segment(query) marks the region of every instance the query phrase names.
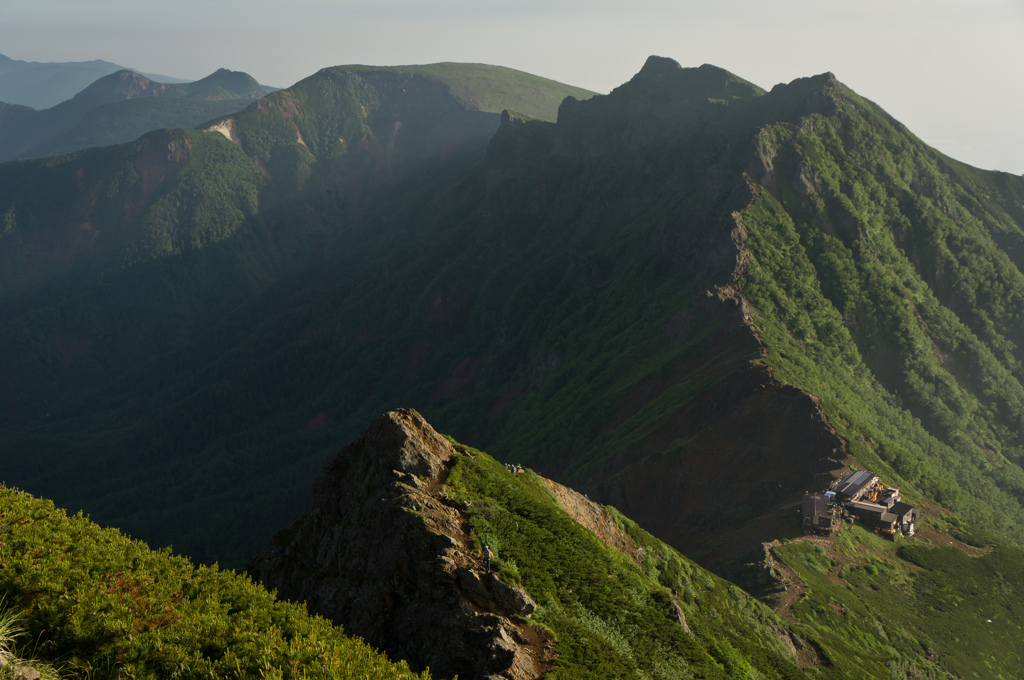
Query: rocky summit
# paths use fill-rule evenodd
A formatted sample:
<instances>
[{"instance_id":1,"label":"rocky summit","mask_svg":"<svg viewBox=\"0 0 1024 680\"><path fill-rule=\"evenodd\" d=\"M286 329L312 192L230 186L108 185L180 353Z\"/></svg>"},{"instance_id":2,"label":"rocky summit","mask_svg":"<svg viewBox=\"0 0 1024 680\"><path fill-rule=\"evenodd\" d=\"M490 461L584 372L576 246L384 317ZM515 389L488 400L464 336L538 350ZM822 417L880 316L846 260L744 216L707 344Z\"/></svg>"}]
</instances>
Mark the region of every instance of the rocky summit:
<instances>
[{"instance_id":1,"label":"rocky summit","mask_svg":"<svg viewBox=\"0 0 1024 680\"><path fill-rule=\"evenodd\" d=\"M314 486L311 512L274 538L268 550L249 564L248 572L287 599L306 602L311 611L324 616L418 670L428 667L440 677L525 679L539 676L551 665L554 646L545 630L528 622L537 605L523 589L503 582L495 573L486 571L474 544L465 506L448 498L443 486L449 470L460 453L415 411L397 410L378 417L358 440L346 447L326 466Z\"/></svg>"}]
</instances>

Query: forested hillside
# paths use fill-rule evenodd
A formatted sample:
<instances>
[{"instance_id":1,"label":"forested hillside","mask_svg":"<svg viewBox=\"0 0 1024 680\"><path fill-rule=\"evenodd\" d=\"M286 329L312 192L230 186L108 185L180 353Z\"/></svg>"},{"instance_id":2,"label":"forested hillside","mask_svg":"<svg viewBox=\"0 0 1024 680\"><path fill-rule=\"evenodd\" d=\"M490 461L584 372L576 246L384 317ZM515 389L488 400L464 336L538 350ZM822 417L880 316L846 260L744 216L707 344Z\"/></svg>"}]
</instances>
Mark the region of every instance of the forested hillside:
<instances>
[{"instance_id":1,"label":"forested hillside","mask_svg":"<svg viewBox=\"0 0 1024 680\"><path fill-rule=\"evenodd\" d=\"M253 554L274 521L302 510L301 494L337 440L321 405L309 411L307 391L293 388L318 368L274 361L276 373L253 377L265 384L233 407L234 378L218 388L216 361L250 363L242 346L266 320L267 305L289 315L295 306L291 298L319 277L344 273L347 262L365 259L361 248L377 231L370 215L416 185L454 174L480 159L500 120L494 102L544 115L549 101L583 91L506 69L468 65L439 65L405 69L330 68L205 131L160 131L128 144L0 166L3 224L0 240L0 308L4 317L1 345L17 359L3 364L3 454L10 477L77 507L90 497L89 511L160 544L172 543L198 558L243 561ZM238 515L239 493L271 511L262 517ZM210 533L208 521L234 528ZM227 471L249 481L227 484ZM285 319L277 331L291 335ZM237 454L249 459L239 470ZM156 490L156 504L144 499Z\"/></svg>"},{"instance_id":2,"label":"forested hillside","mask_svg":"<svg viewBox=\"0 0 1024 680\"><path fill-rule=\"evenodd\" d=\"M751 262L742 279L742 290L757 310L755 324L769 349L768 361L779 376L820 396L827 414L861 460L1019 544L1015 529L1024 518L1021 434L1024 430L1024 316L1024 249L1024 181L1018 177L976 170L933 152L876 107L830 79L820 93L829 115L808 115L797 125L764 126L756 138L761 166L750 173L756 198L737 221L746 229Z\"/></svg>"}]
</instances>

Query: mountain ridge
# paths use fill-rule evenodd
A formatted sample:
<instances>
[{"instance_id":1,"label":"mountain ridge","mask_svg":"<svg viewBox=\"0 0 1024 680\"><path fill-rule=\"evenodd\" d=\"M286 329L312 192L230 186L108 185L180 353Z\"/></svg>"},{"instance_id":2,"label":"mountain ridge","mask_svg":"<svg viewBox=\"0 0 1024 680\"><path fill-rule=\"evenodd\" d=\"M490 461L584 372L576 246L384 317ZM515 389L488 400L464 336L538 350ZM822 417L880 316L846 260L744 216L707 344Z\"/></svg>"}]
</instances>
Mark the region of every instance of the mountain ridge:
<instances>
[{"instance_id":1,"label":"mountain ridge","mask_svg":"<svg viewBox=\"0 0 1024 680\"><path fill-rule=\"evenodd\" d=\"M0 160L45 156L93 146L133 141L144 133L162 127L190 127L237 109L268 93L248 74L221 69L201 80L185 84L158 83L133 71L123 69L98 79L71 98L43 111L18 111L18 117L11 116L0 130Z\"/></svg>"},{"instance_id":2,"label":"mountain ridge","mask_svg":"<svg viewBox=\"0 0 1024 680\"><path fill-rule=\"evenodd\" d=\"M328 466L360 515L374 515L371 478L385 480L410 547L449 543L419 531L413 501L457 514L462 563L471 564L473 534L497 550L500 582L524 587L563 644L558 661L599 676L627 675L633 659L650 675L684 675L642 660L669 656L659 639L709 674L841 677L1017 677L1024 663L1017 649L1024 486L1024 316L1024 179L969 168L931 150L890 116L826 73L763 92L715 67L689 69L655 58L643 76L586 102L565 99L566 118L553 122L474 109L437 78L387 69L329 69L199 130L153 132L132 145L0 166L0 315L0 404L6 473L160 544L172 543L194 557L239 565L308 506L308 489L337 446L395 403L412 403L442 430L532 470L515 476L494 459L459 445L446 484L461 510L420 489L416 472L345 476L337 459ZM805 538L795 517L804 491L820 491L852 468L870 470L922 512L917 536L890 538L857 521L820 538ZM431 593L475 589L482 602L496 601L490 580L441 576L425 548L421 556L444 587L417 589L413 573L384 558L363 613L367 629L395 632L388 644L433 653L429 641L399 632L404 616L372 620ZM615 552L558 518L568 538L553 541L530 516L557 517L551 493L612 530L612 524L653 557L637 565L635 551ZM302 578L334 567L346 541L291 541L320 521L307 520L268 545L280 557L290 550ZM641 569L635 630L596 613L634 610L576 583L626 582L621 566ZM628 515L751 592L717 581L624 519ZM803 645L773 634L778 623L749 593L780 606ZM622 510L592 505L537 478L534 470ZM357 531L354 515L330 504L333 532ZM739 618L721 629L700 615L717 607ZM557 552L583 542L595 548L593 560ZM343 578L373 580L350 563ZM313 591L342 588L327 575ZM15 290L18 272L40 275ZM716 636L732 649L702 646Z\"/></svg>"},{"instance_id":3,"label":"mountain ridge","mask_svg":"<svg viewBox=\"0 0 1024 680\"><path fill-rule=\"evenodd\" d=\"M27 106L37 110L47 109L72 97L97 79L126 68L126 67L102 60L79 62L31 62L14 59L0 54L0 101ZM156 74L143 74L148 78L162 82L188 82L184 80Z\"/></svg>"},{"instance_id":4,"label":"mountain ridge","mask_svg":"<svg viewBox=\"0 0 1024 680\"><path fill-rule=\"evenodd\" d=\"M599 497L612 489L617 471L658 461L658 488L647 493L648 516L636 506L627 509L646 523L673 497L672 475L695 469L688 482L710 501L663 523L695 542L680 547L715 560L712 535L733 523L766 518L763 534L743 539L752 548L782 526L772 519L825 471L848 464L845 455L1010 536L1018 482L1012 438L1016 380L1008 344L995 353L977 338L957 334L964 367L976 363L988 386L959 385L939 371L944 394L929 396L919 375L897 385L862 361L899 357L904 335L921 348L930 347L914 315L883 317L868 303L904 292L874 285L894 278L923 301L927 292L900 260L881 230L862 240L873 220L908 233L978 209L974 191L1009 192L989 205L1012 204L1019 181L945 164L871 104L851 94L827 74L722 106L699 96L691 109L700 128L654 126L639 105L629 129L587 115L604 105L628 108L625 93L575 105L583 121L566 120L564 128L612 148L605 153L558 152L560 125L508 115L505 129L488 142L483 134L451 174L387 173L396 115L387 107L360 136L366 118L318 120L310 103L298 118L285 93L246 112L255 122L229 154L240 170L267 178L250 160L264 158L281 211L269 218L263 193L237 231L189 250L190 232L173 219L149 223L169 247L133 273L109 274L109 290L163 290L161 319L147 317L145 296L122 298L160 351L141 359L129 341L68 320L90 317L78 300L61 302L46 336L54 358L75 365L76 382L29 381L33 359L10 369L8 403L60 446L66 441L45 413L72 419L90 411L74 397L79 387L109 406L108 421L93 422L96 460L109 461L108 441L125 446L117 422L134 424L130 440L164 465L175 465L150 443L170 437L179 455L211 470L256 450L268 466L291 465L290 498L328 454L329 442L403 395L460 438L484 442L499 458L518 459ZM748 404L773 403L782 415L772 426L811 424L796 470L772 463L788 452L786 443L728 436ZM190 287L176 279L146 280L143 272L168 271L183 257L198 273L220 256L216 289L233 302L195 314L174 299ZM771 472L764 497L715 498L715 489L728 487L725 461L753 457ZM946 210L883 197L886 189L866 182L873 163L930 189ZM190 502L225 504L232 491L220 490L200 500L166 498L158 511L187 513ZM8 332L7 347L20 347L41 322L26 314ZM1012 213L990 213L1005 244L1017 239ZM1017 332L1011 312L992 318L991 339ZM99 345L99 337L117 348L118 363L94 351L77 355L68 348ZM92 480L91 497L118 498L110 479ZM1011 415L986 433L981 408ZM969 437L954 437L958 421L989 450L977 456ZM487 174L513 156L525 172ZM375 102L401 94L399 73ZM104 372L116 372L119 390L105 392ZM959 190L946 183L958 173L972 182ZM16 431L18 445L32 445L26 426ZM157 474L149 472L147 486L159 498ZM922 348L913 357L925 367L932 359ZM273 450L297 452L286 465ZM232 148L211 135L210 150ZM361 102L342 88L338 101ZM287 271L286 258L308 263ZM1016 280L1005 261L1005 285ZM365 155L350 154L340 136ZM705 68L720 83L730 76ZM921 307L939 322L945 313Z\"/></svg>"},{"instance_id":5,"label":"mountain ridge","mask_svg":"<svg viewBox=\"0 0 1024 680\"><path fill-rule=\"evenodd\" d=\"M266 552L251 562L247 571L270 588L341 624L418 670L427 666L439 677L530 679L547 675L610 675L636 668L663 678L679 672L721 675L718 664L756 669L768 677L798 677L796 645L814 647L760 609L748 621L732 619L752 635L752 645L712 622L700 600L713 598L714 581L698 585L699 571L678 555L638 545L622 527L622 517L531 471L510 471L480 452L442 438L415 411L399 409L380 416L353 442L328 463L314 486L312 511L273 538ZM603 575L635 599L610 595L610 602L600 606L594 599ZM551 545L523 551L516 543L518 532L535 540L542 534ZM493 572L484 568L479 557L486 544L498 552ZM579 650L594 633L600 629L606 649ZM717 599L720 615L733 618L735 605ZM667 571L653 585L651 557ZM587 557L565 560L572 545L580 545ZM639 622L638 605L658 621ZM718 649L709 644L711 635L720 635ZM652 655L650 636L660 636ZM571 520L564 516L566 504L573 508ZM563 617L574 610L575 626ZM540 605L523 588L528 584ZM543 564L553 573L542 577ZM613 616L607 607L622 607Z\"/></svg>"}]
</instances>

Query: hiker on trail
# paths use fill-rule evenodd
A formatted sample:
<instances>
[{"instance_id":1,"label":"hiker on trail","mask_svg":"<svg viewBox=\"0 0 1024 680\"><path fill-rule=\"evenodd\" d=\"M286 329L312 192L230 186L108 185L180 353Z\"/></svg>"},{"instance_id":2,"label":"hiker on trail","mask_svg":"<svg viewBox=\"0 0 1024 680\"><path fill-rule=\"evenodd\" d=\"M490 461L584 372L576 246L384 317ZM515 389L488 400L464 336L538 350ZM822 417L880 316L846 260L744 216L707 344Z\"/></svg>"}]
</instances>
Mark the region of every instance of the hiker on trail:
<instances>
[{"instance_id":1,"label":"hiker on trail","mask_svg":"<svg viewBox=\"0 0 1024 680\"><path fill-rule=\"evenodd\" d=\"M482 555L482 559L484 564L485 572L488 573L490 572L491 562L494 556L492 552L489 547L485 545Z\"/></svg>"}]
</instances>

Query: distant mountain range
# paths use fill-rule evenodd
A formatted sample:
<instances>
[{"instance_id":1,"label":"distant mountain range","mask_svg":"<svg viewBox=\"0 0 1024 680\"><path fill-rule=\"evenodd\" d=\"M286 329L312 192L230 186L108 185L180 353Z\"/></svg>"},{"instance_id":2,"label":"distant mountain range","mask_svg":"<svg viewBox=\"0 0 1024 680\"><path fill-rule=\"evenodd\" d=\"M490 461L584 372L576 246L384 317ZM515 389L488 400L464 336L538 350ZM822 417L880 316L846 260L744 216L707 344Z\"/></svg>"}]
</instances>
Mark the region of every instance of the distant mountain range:
<instances>
[{"instance_id":1,"label":"distant mountain range","mask_svg":"<svg viewBox=\"0 0 1024 680\"><path fill-rule=\"evenodd\" d=\"M101 77L126 69L126 67L100 60L84 62L27 62L0 55L0 102L38 109L46 109L69 99ZM161 75L143 74L147 78L165 83L183 83L188 81Z\"/></svg>"},{"instance_id":2,"label":"distant mountain range","mask_svg":"<svg viewBox=\"0 0 1024 680\"><path fill-rule=\"evenodd\" d=\"M89 147L128 142L153 129L191 127L220 116L237 111L269 92L246 74L222 69L204 79L186 84L158 83L132 71L122 70L100 78L70 99L43 111L37 111L25 107L0 104L0 161L45 156Z\"/></svg>"}]
</instances>

